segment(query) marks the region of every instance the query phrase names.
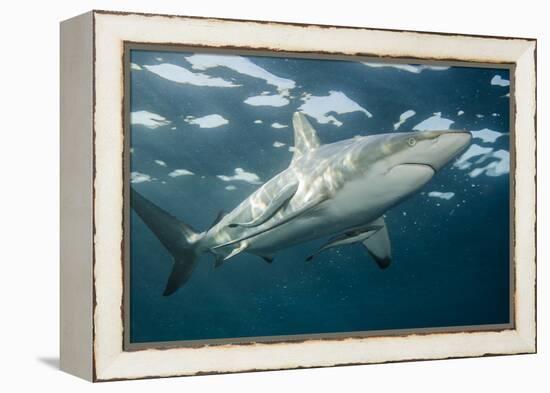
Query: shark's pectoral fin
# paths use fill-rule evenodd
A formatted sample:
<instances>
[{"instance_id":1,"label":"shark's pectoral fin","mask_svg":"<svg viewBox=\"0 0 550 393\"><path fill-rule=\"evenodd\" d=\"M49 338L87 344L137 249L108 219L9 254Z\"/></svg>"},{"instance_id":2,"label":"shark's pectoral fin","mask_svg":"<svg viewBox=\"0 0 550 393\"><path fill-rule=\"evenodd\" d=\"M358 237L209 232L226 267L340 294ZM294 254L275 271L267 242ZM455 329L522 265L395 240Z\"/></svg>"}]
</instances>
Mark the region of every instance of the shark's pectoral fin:
<instances>
[{"instance_id":1,"label":"shark's pectoral fin","mask_svg":"<svg viewBox=\"0 0 550 393\"><path fill-rule=\"evenodd\" d=\"M286 185L281 189L279 193L274 196L271 201L268 205L257 217L252 220L248 222L240 223L232 223L227 226L231 227L231 228L239 226L242 227L253 227L258 226L264 223L268 220L284 206L286 202L292 198L296 192L299 186L299 182L295 182Z\"/></svg>"},{"instance_id":2,"label":"shark's pectoral fin","mask_svg":"<svg viewBox=\"0 0 550 393\"><path fill-rule=\"evenodd\" d=\"M371 225L359 228L351 229L337 236L330 239L323 245L313 254L307 257L305 261L310 261L317 255L323 251L334 247L361 242L371 237L379 231L382 227L378 225Z\"/></svg>"},{"instance_id":3,"label":"shark's pectoral fin","mask_svg":"<svg viewBox=\"0 0 550 393\"><path fill-rule=\"evenodd\" d=\"M212 247L212 251L218 249L232 245L262 234L288 222L297 217L300 216L314 208L329 198L324 195L319 195L314 198L308 202L307 202L300 208L288 213L287 215L280 219L276 221L275 220L265 227L249 233L241 237L216 246Z\"/></svg>"},{"instance_id":4,"label":"shark's pectoral fin","mask_svg":"<svg viewBox=\"0 0 550 393\"><path fill-rule=\"evenodd\" d=\"M362 241L364 246L381 269L385 269L389 267L391 263L391 244L387 228L384 219L381 217L371 223L382 227L377 232L368 238Z\"/></svg>"}]
</instances>

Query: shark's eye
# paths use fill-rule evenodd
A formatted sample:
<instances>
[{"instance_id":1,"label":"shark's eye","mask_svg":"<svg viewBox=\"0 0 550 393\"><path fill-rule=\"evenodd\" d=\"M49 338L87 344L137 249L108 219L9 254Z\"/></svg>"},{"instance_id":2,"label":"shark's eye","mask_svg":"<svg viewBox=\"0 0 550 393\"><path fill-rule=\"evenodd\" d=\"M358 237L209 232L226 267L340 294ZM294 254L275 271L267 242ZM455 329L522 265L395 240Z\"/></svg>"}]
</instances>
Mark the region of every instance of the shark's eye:
<instances>
[{"instance_id":1,"label":"shark's eye","mask_svg":"<svg viewBox=\"0 0 550 393\"><path fill-rule=\"evenodd\" d=\"M413 146L415 146L417 141L416 140L414 137L409 137L407 141L408 145L412 147Z\"/></svg>"}]
</instances>

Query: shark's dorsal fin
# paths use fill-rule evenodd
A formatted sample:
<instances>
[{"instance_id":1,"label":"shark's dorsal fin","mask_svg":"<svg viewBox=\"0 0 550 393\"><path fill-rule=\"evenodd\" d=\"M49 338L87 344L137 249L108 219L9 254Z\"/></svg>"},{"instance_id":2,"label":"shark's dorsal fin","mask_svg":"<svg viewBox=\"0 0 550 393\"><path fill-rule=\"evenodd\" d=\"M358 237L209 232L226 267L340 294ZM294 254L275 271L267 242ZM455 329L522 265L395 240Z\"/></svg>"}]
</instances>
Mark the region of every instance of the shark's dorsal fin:
<instances>
[{"instance_id":1,"label":"shark's dorsal fin","mask_svg":"<svg viewBox=\"0 0 550 393\"><path fill-rule=\"evenodd\" d=\"M313 149L318 148L321 144L316 132L304 114L300 112L295 112L293 116L294 138L294 153L292 161L295 161L304 154Z\"/></svg>"}]
</instances>

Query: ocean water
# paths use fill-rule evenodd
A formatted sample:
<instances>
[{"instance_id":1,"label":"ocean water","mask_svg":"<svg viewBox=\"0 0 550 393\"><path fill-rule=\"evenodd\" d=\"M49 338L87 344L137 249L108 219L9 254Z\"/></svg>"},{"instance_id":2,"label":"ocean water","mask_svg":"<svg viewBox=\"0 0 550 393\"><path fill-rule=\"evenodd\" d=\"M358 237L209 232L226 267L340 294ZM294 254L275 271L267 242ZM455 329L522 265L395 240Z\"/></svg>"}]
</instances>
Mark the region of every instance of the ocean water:
<instances>
[{"instance_id":1,"label":"ocean water","mask_svg":"<svg viewBox=\"0 0 550 393\"><path fill-rule=\"evenodd\" d=\"M380 270L362 246L350 245L328 250L309 263L304 261L325 239L308 242L278 252L272 265L244 252L215 269L212 255L202 256L189 282L170 297L161 296L172 266L170 255L133 210L131 214L130 309L131 343L149 342L464 326L508 323L510 303L509 226L509 124L510 120L509 71L505 69L361 63L348 61L249 56L224 56L212 54L141 50L131 50L131 186L159 206L200 231L208 228L220 210L231 211L257 188L289 165L293 146L292 114L298 109L307 114L324 144L358 136L428 129L466 129L474 132L471 147L437 174L419 192L385 214L392 244L393 262L387 270Z\"/></svg>"}]
</instances>

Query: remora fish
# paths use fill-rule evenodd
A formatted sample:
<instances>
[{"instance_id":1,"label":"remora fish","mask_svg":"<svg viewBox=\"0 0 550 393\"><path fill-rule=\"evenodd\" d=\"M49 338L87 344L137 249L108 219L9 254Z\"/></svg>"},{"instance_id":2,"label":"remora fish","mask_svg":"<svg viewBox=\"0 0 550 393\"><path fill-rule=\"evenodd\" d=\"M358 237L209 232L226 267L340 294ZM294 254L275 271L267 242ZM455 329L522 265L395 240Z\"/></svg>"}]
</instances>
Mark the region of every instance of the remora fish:
<instances>
[{"instance_id":1,"label":"remora fish","mask_svg":"<svg viewBox=\"0 0 550 393\"><path fill-rule=\"evenodd\" d=\"M471 133L464 131L427 131L403 133L392 133L353 138L326 145L321 144L314 129L302 113L296 112L293 117L295 152L289 167L269 180L225 216L219 216L211 228L199 233L131 189L131 206L175 259L164 293L165 297L172 294L189 279L200 255L207 252L216 255L216 266L242 252L253 253L271 263L277 251L300 243L330 235L336 235L316 252L336 246L358 242L362 244L381 268L389 267L391 259L391 246L383 214L425 185L438 171L470 143Z\"/></svg>"}]
</instances>

